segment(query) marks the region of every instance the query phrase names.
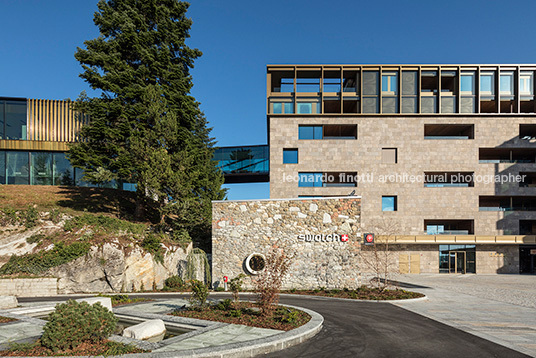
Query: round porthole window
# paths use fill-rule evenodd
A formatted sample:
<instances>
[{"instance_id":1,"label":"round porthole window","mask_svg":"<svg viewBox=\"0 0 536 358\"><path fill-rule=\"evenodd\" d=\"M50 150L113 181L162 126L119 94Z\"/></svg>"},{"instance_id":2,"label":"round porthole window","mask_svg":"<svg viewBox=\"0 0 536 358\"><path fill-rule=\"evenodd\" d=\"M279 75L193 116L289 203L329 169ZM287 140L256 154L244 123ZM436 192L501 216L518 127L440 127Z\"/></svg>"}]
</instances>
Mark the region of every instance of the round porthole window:
<instances>
[{"instance_id":1,"label":"round porthole window","mask_svg":"<svg viewBox=\"0 0 536 358\"><path fill-rule=\"evenodd\" d=\"M266 260L264 255L257 253L253 253L246 258L245 265L248 272L253 275L256 275L263 271L266 265Z\"/></svg>"}]
</instances>

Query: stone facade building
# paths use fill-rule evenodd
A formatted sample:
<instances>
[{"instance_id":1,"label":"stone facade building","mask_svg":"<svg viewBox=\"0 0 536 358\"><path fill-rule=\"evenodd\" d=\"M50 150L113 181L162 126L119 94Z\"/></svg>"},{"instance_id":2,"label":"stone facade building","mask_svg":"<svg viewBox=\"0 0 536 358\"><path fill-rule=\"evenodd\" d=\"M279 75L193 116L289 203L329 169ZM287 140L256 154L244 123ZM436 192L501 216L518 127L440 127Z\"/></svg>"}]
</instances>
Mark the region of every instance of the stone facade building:
<instances>
[{"instance_id":1,"label":"stone facade building","mask_svg":"<svg viewBox=\"0 0 536 358\"><path fill-rule=\"evenodd\" d=\"M536 269L536 168L535 65L267 65L267 114L270 155L270 198L275 199L358 195L362 197L362 229L373 232L375 220L396 221L398 229L390 239L397 245L400 272L501 273L534 273Z\"/></svg>"}]
</instances>

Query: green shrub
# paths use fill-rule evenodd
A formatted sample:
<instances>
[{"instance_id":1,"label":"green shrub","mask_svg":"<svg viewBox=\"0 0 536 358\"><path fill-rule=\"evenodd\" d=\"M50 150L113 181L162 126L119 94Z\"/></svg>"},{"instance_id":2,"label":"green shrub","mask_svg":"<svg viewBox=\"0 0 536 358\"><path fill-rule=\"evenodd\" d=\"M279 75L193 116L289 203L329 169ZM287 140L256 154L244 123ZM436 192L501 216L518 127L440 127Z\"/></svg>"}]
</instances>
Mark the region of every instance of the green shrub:
<instances>
[{"instance_id":1,"label":"green shrub","mask_svg":"<svg viewBox=\"0 0 536 358\"><path fill-rule=\"evenodd\" d=\"M2 213L0 223L3 226L8 225L12 225L16 224L19 220L17 213L15 209L8 207L6 207L2 209Z\"/></svg>"},{"instance_id":2,"label":"green shrub","mask_svg":"<svg viewBox=\"0 0 536 358\"><path fill-rule=\"evenodd\" d=\"M7 275L21 273L36 275L42 274L49 269L74 260L79 257L86 255L89 251L91 244L86 242L76 242L70 245L66 245L62 242L57 242L52 250L42 251L36 253L21 255L23 256L12 255L7 263L0 268L0 275Z\"/></svg>"},{"instance_id":3,"label":"green shrub","mask_svg":"<svg viewBox=\"0 0 536 358\"><path fill-rule=\"evenodd\" d=\"M27 228L31 228L35 226L39 217L39 213L36 208L32 207L34 206L29 206L27 210L24 213L24 224Z\"/></svg>"},{"instance_id":4,"label":"green shrub","mask_svg":"<svg viewBox=\"0 0 536 358\"><path fill-rule=\"evenodd\" d=\"M54 208L49 212L49 218L53 223L57 224L61 219L61 213L58 209Z\"/></svg>"},{"instance_id":5,"label":"green shrub","mask_svg":"<svg viewBox=\"0 0 536 358\"><path fill-rule=\"evenodd\" d=\"M26 241L28 244L32 244L37 243L46 237L44 234L36 234L27 238Z\"/></svg>"},{"instance_id":6,"label":"green shrub","mask_svg":"<svg viewBox=\"0 0 536 358\"><path fill-rule=\"evenodd\" d=\"M55 351L74 348L83 342L96 342L108 337L114 332L117 322L117 320L112 312L98 303L91 305L86 302L78 302L70 300L65 303L57 305L55 311L49 314L49 320L44 327L43 334L41 340L42 345Z\"/></svg>"},{"instance_id":7,"label":"green shrub","mask_svg":"<svg viewBox=\"0 0 536 358\"><path fill-rule=\"evenodd\" d=\"M280 322L285 323L295 323L298 319L299 315L299 311L293 310L286 308L281 308L276 312L282 316L279 319Z\"/></svg>"},{"instance_id":8,"label":"green shrub","mask_svg":"<svg viewBox=\"0 0 536 358\"><path fill-rule=\"evenodd\" d=\"M236 303L239 299L239 292L242 290L243 280L246 276L246 275L242 273L235 277L229 281L229 288L232 293L233 299Z\"/></svg>"},{"instance_id":9,"label":"green shrub","mask_svg":"<svg viewBox=\"0 0 536 358\"><path fill-rule=\"evenodd\" d=\"M202 282L198 280L191 280L190 285L192 290L192 294L190 299L190 303L194 306L199 307L206 307L206 301L208 297L209 290L207 285Z\"/></svg>"},{"instance_id":10,"label":"green shrub","mask_svg":"<svg viewBox=\"0 0 536 358\"><path fill-rule=\"evenodd\" d=\"M230 299L225 299L221 301L215 306L216 309L225 311L229 311L233 306L233 301Z\"/></svg>"},{"instance_id":11,"label":"green shrub","mask_svg":"<svg viewBox=\"0 0 536 358\"><path fill-rule=\"evenodd\" d=\"M229 313L229 314L231 317L235 317L240 318L242 315L242 311L240 310L231 310Z\"/></svg>"},{"instance_id":12,"label":"green shrub","mask_svg":"<svg viewBox=\"0 0 536 358\"><path fill-rule=\"evenodd\" d=\"M217 292L221 292L225 291L225 288L221 286L219 286L215 288L216 293Z\"/></svg>"},{"instance_id":13,"label":"green shrub","mask_svg":"<svg viewBox=\"0 0 536 358\"><path fill-rule=\"evenodd\" d=\"M151 234L148 234L142 242L141 245L146 251L152 254L155 261L161 263L163 263L164 259L164 254L160 239L155 235Z\"/></svg>"},{"instance_id":14,"label":"green shrub","mask_svg":"<svg viewBox=\"0 0 536 358\"><path fill-rule=\"evenodd\" d=\"M184 287L184 283L183 279L179 276L177 275L176 275L168 277L165 281L165 286L164 284L165 289L172 290L182 290Z\"/></svg>"}]
</instances>

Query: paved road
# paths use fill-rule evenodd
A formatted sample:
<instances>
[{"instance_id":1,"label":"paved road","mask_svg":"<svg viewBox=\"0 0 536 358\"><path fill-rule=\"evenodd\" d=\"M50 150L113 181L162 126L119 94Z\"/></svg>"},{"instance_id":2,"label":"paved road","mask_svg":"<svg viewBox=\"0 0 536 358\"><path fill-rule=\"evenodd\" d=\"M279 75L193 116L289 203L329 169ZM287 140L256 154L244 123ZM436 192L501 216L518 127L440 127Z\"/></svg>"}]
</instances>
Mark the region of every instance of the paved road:
<instances>
[{"instance_id":1,"label":"paved road","mask_svg":"<svg viewBox=\"0 0 536 358\"><path fill-rule=\"evenodd\" d=\"M325 319L323 330L309 341L280 352L267 355L267 357L331 357L335 358L350 357L414 357L455 357L460 358L467 357L476 358L503 357L514 358L527 356L507 348L424 317L388 303L374 303L293 296L282 298L281 303L299 306L311 309L323 315ZM20 298L20 302L35 301L44 299ZM157 294L148 296L154 298L163 297ZM179 297L167 294L166 298ZM50 297L49 300L58 300L58 297ZM220 296L210 295L215 298Z\"/></svg>"}]
</instances>

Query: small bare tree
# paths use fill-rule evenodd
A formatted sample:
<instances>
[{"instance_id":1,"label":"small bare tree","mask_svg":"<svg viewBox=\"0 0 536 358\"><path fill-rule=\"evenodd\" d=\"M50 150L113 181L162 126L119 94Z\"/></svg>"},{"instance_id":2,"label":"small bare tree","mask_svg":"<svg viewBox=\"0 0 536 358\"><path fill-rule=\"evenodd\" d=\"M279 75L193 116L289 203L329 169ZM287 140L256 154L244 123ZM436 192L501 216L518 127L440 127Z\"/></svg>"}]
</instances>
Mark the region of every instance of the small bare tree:
<instances>
[{"instance_id":1,"label":"small bare tree","mask_svg":"<svg viewBox=\"0 0 536 358\"><path fill-rule=\"evenodd\" d=\"M289 270L292 264L295 253L286 245L279 241L272 246L266 257L264 270L252 280L257 297L257 303L263 315L268 315L279 302L279 296L283 281Z\"/></svg>"},{"instance_id":2,"label":"small bare tree","mask_svg":"<svg viewBox=\"0 0 536 358\"><path fill-rule=\"evenodd\" d=\"M364 242L356 245L360 266L362 271L372 272L375 276L369 281L371 285L376 287L383 291L393 282L394 278L398 271L396 263L396 252L392 250L393 236L399 232L399 225L397 221L389 218L383 218L372 222L365 232L370 232L375 234L375 240L374 245L365 245Z\"/></svg>"}]
</instances>

